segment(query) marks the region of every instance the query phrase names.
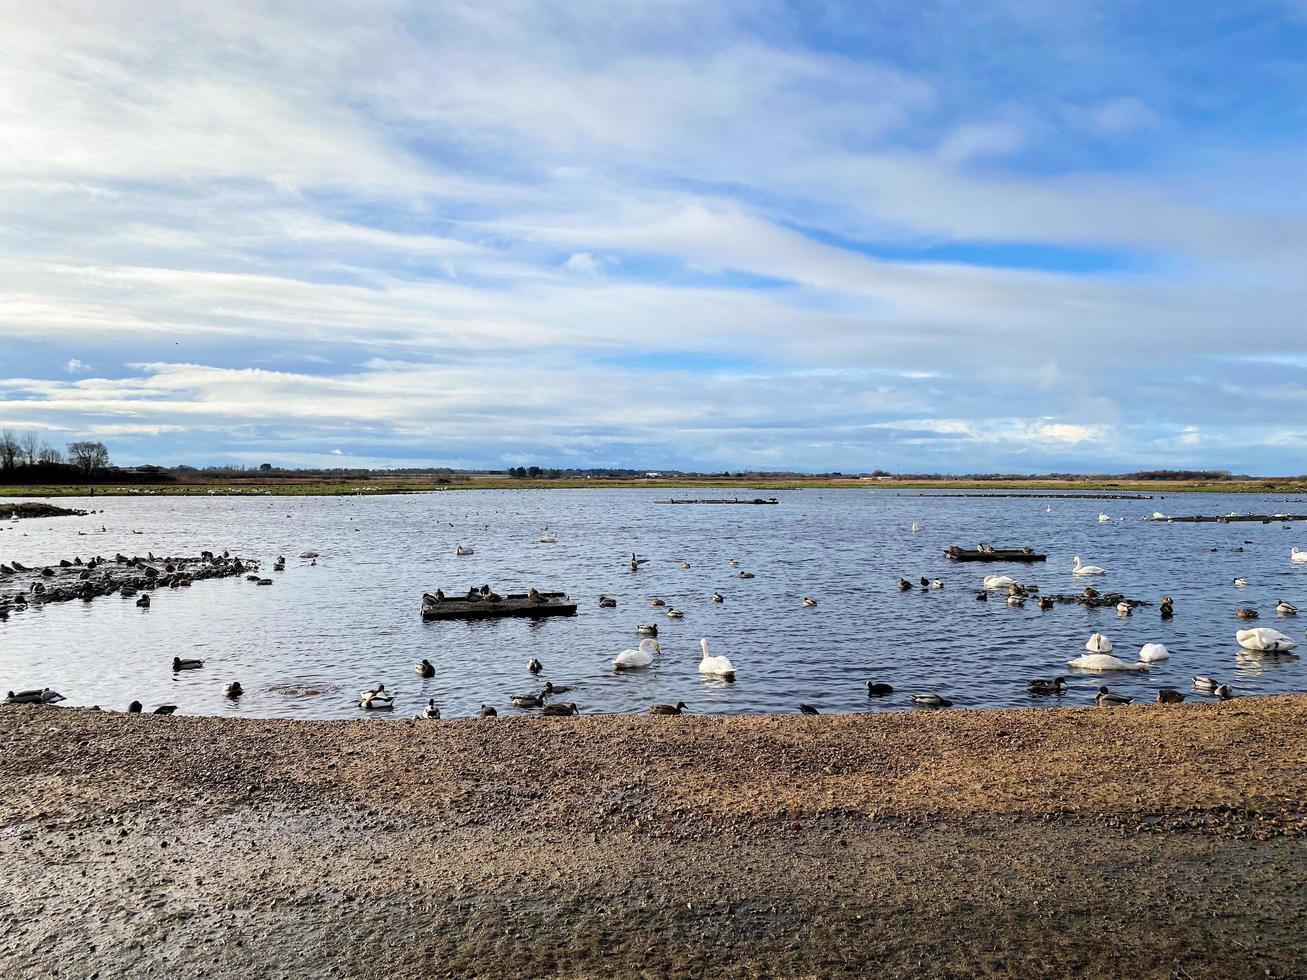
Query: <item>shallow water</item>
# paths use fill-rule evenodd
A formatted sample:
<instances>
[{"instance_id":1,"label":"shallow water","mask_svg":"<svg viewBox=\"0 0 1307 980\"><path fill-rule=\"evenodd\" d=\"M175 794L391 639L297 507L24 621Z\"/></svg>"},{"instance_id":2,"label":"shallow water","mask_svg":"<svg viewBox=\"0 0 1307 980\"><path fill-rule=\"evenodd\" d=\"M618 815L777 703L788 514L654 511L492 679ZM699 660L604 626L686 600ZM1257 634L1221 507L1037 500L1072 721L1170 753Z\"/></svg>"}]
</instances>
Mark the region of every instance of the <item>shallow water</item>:
<instances>
[{"instance_id":1,"label":"shallow water","mask_svg":"<svg viewBox=\"0 0 1307 980\"><path fill-rule=\"evenodd\" d=\"M356 691L380 682L398 695L395 716L414 715L433 696L447 716L468 715L486 702L509 714L508 695L537 689L544 680L575 686L564 698L588 713L645 711L650 703L685 701L694 713L793 712L801 700L829 712L904 709L913 691L937 691L964 707L1087 704L1099 684L1150 701L1160 686L1189 691L1191 675L1208 674L1231 683L1240 695L1305 690L1303 660L1242 655L1234 639L1239 605L1259 609L1260 620L1302 642L1307 618L1307 566L1290 564L1290 546L1307 547L1307 524L1153 524L1142 521L1155 510L1177 514L1307 512L1307 502L1277 495L1173 495L1147 500L984 498L867 490L781 491L779 506L676 506L655 504L667 490L554 491L464 491L385 497L115 497L63 501L69 506L104 509L91 517L0 522L0 560L36 565L98 554L194 555L207 548L259 559L276 584L264 589L237 578L158 592L148 611L117 597L37 608L0 623L0 689L51 686L77 704L177 703L181 713L314 718L358 717ZM419 617L420 594L440 586L452 594L483 582L501 591L567 590L580 605L576 618L424 623ZM1045 594L1077 592L1087 584L1151 601L1131 616L1065 604L1046 612L973 598L987 572L1038 584ZM1065 668L1095 629L1106 633L1126 661L1146 642L1165 643L1172 658L1142 673L1096 675ZM980 541L1047 552L1047 564L957 564L941 556L946 545ZM610 659L638 642L635 626L656 622L663 655L648 671L614 674ZM732 685L697 674L700 636L733 661L739 677ZM1028 697L1027 677L1067 675L1071 689L1061 699ZM944 578L944 590L898 592L898 576ZM1100 580L1072 576L1072 556L1108 568ZM173 655L204 658L204 670L173 674ZM869 678L891 683L897 694L869 700L864 689ZM1176 618L1161 622L1155 603L1163 593L1175 597ZM655 594L686 613L680 621L647 604ZM425 656L438 668L432 679L417 678L411 665ZM1279 598L1304 607L1298 619L1274 615ZM234 703L219 692L236 679L248 692ZM292 557L308 547L322 553L315 568ZM651 560L634 575L627 566L633 549ZM597 608L600 592L617 597L617 609ZM545 526L558 532L558 544L537 543ZM278 553L289 557L286 572L269 571ZM525 667L533 656L546 666L537 679ZM476 548L475 556L455 557L459 543ZM1099 524L1100 510L1125 521Z\"/></svg>"}]
</instances>

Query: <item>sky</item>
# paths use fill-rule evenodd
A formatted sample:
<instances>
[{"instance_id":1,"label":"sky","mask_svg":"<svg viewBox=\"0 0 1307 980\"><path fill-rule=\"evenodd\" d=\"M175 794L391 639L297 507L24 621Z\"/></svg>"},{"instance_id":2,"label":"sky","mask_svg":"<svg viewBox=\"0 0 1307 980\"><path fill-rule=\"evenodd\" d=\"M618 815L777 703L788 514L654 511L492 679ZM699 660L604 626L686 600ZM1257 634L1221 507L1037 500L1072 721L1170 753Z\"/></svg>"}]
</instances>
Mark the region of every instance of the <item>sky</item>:
<instances>
[{"instance_id":1,"label":"sky","mask_svg":"<svg viewBox=\"0 0 1307 980\"><path fill-rule=\"evenodd\" d=\"M957 0L559 2L344 0L329 2L0 1L0 423L59 444L86 437L106 442L116 463L466 467L544 466L941 472L1121 471L1198 466L1262 474L1307 473L1307 1Z\"/></svg>"}]
</instances>

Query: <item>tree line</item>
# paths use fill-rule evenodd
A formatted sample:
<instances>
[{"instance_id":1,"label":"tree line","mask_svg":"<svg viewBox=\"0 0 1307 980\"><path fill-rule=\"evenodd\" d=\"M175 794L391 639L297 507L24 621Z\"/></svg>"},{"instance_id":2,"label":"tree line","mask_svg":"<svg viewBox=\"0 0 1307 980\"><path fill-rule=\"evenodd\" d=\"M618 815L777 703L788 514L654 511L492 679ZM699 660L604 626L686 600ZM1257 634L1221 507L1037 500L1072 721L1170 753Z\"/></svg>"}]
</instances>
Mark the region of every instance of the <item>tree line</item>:
<instances>
[{"instance_id":1,"label":"tree line","mask_svg":"<svg viewBox=\"0 0 1307 980\"><path fill-rule=\"evenodd\" d=\"M37 432L27 431L20 434L9 428L2 428L0 432L0 470L8 479L25 478L50 480L74 475L91 479L111 466L108 448L100 441L81 440L69 442L63 451L41 439Z\"/></svg>"}]
</instances>

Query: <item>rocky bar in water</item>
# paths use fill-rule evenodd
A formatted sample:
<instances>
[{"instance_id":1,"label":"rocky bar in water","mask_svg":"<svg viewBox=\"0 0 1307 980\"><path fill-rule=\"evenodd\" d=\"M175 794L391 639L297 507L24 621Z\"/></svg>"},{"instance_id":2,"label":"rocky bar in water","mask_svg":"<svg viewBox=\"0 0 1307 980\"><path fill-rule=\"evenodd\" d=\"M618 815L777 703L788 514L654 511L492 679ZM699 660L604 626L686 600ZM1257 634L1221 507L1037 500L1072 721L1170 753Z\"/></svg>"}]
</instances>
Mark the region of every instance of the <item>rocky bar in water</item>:
<instances>
[{"instance_id":1,"label":"rocky bar in water","mask_svg":"<svg viewBox=\"0 0 1307 980\"><path fill-rule=\"evenodd\" d=\"M864 715L317 722L145 716L52 707L0 708L0 974L8 978L190 976L492 977L757 976L1285 977L1302 974L1307 957L1307 696L1281 696L1155 707L943 711Z\"/></svg>"},{"instance_id":2,"label":"rocky bar in water","mask_svg":"<svg viewBox=\"0 0 1307 980\"><path fill-rule=\"evenodd\" d=\"M12 518L25 519L57 517L62 516L87 516L94 512L72 508L67 508L41 502L26 502L14 504L0 503L0 519Z\"/></svg>"}]
</instances>

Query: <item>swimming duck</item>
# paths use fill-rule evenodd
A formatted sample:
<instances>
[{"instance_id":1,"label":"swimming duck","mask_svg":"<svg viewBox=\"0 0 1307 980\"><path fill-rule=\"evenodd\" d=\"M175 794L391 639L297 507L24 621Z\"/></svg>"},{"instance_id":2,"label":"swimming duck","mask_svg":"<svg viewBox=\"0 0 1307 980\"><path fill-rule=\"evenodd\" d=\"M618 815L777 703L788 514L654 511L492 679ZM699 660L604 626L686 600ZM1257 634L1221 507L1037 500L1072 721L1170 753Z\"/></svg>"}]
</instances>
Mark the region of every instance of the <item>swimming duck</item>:
<instances>
[{"instance_id":1,"label":"swimming duck","mask_svg":"<svg viewBox=\"0 0 1307 980\"><path fill-rule=\"evenodd\" d=\"M1277 630L1267 627L1259 627L1246 630L1240 630L1236 632L1236 640L1243 649L1258 652L1281 652L1290 650L1298 644L1291 638Z\"/></svg>"},{"instance_id":2,"label":"swimming duck","mask_svg":"<svg viewBox=\"0 0 1307 980\"><path fill-rule=\"evenodd\" d=\"M232 699L242 696L244 692L242 685L237 681L233 681L223 686L222 691L223 696Z\"/></svg>"},{"instance_id":3,"label":"swimming duck","mask_svg":"<svg viewBox=\"0 0 1307 980\"><path fill-rule=\"evenodd\" d=\"M931 693L926 694L912 694L911 699L915 705L925 707L932 707L939 708L952 706L954 702L937 694Z\"/></svg>"},{"instance_id":4,"label":"swimming duck","mask_svg":"<svg viewBox=\"0 0 1307 980\"><path fill-rule=\"evenodd\" d=\"M737 566L741 563L736 559L731 559L727 562L732 566Z\"/></svg>"},{"instance_id":5,"label":"swimming duck","mask_svg":"<svg viewBox=\"0 0 1307 980\"><path fill-rule=\"evenodd\" d=\"M154 709L153 714L160 715L171 715L176 711L178 706L174 704L166 704L158 706Z\"/></svg>"},{"instance_id":6,"label":"swimming duck","mask_svg":"<svg viewBox=\"0 0 1307 980\"><path fill-rule=\"evenodd\" d=\"M600 595L598 602L599 608L616 608L617 604L617 599L605 595Z\"/></svg>"},{"instance_id":7,"label":"swimming duck","mask_svg":"<svg viewBox=\"0 0 1307 980\"><path fill-rule=\"evenodd\" d=\"M900 578L898 582L898 587L899 591L904 592L910 591L912 588L912 584L905 579Z\"/></svg>"},{"instance_id":8,"label":"swimming duck","mask_svg":"<svg viewBox=\"0 0 1307 980\"><path fill-rule=\"evenodd\" d=\"M1279 601L1275 608L1276 613L1283 616L1296 615L1299 609L1293 604L1285 601Z\"/></svg>"},{"instance_id":9,"label":"swimming duck","mask_svg":"<svg viewBox=\"0 0 1307 980\"><path fill-rule=\"evenodd\" d=\"M286 564L286 560L283 556L279 556L274 563L273 568L276 571L281 571L285 569Z\"/></svg>"},{"instance_id":10,"label":"swimming duck","mask_svg":"<svg viewBox=\"0 0 1307 980\"><path fill-rule=\"evenodd\" d=\"M691 567L688 562L681 562L680 567L685 570L689 570Z\"/></svg>"},{"instance_id":11,"label":"swimming duck","mask_svg":"<svg viewBox=\"0 0 1307 980\"><path fill-rule=\"evenodd\" d=\"M527 666L529 671L534 674L541 672L542 668L542 664L537 658L532 657L529 661Z\"/></svg>"},{"instance_id":12,"label":"swimming duck","mask_svg":"<svg viewBox=\"0 0 1307 980\"><path fill-rule=\"evenodd\" d=\"M887 683L868 681L866 685L868 696L882 696L892 694L894 691L893 687Z\"/></svg>"},{"instance_id":13,"label":"swimming duck","mask_svg":"<svg viewBox=\"0 0 1307 980\"><path fill-rule=\"evenodd\" d=\"M613 666L615 670L637 669L649 666L653 662L655 654L661 653L661 646L654 639L645 639L640 642L638 649L630 649L622 651L613 659Z\"/></svg>"},{"instance_id":14,"label":"swimming duck","mask_svg":"<svg viewBox=\"0 0 1307 980\"><path fill-rule=\"evenodd\" d=\"M744 579L752 579L755 577L753 573L745 571L741 571L738 576L739 578Z\"/></svg>"},{"instance_id":15,"label":"swimming duck","mask_svg":"<svg viewBox=\"0 0 1307 980\"><path fill-rule=\"evenodd\" d=\"M1009 585L1007 590L1009 595L1024 596L1027 591L1024 587L1017 583L1014 582Z\"/></svg>"},{"instance_id":16,"label":"swimming duck","mask_svg":"<svg viewBox=\"0 0 1307 980\"><path fill-rule=\"evenodd\" d=\"M1233 579L1233 585L1237 587L1245 587L1247 584L1247 580L1241 577L1237 577Z\"/></svg>"},{"instance_id":17,"label":"swimming duck","mask_svg":"<svg viewBox=\"0 0 1307 980\"><path fill-rule=\"evenodd\" d=\"M1132 702L1135 698L1112 692L1105 686L1100 686L1094 700L1100 706L1110 706L1127 704Z\"/></svg>"},{"instance_id":18,"label":"swimming duck","mask_svg":"<svg viewBox=\"0 0 1307 980\"><path fill-rule=\"evenodd\" d=\"M1012 594L1007 597L1006 600L1007 605L1012 606L1023 606L1025 600L1023 596L1016 594Z\"/></svg>"},{"instance_id":19,"label":"swimming duck","mask_svg":"<svg viewBox=\"0 0 1307 980\"><path fill-rule=\"evenodd\" d=\"M1209 693L1221 699L1229 699L1233 697L1233 690L1228 684L1222 683L1209 676L1197 676L1192 678L1194 688L1199 691Z\"/></svg>"},{"instance_id":20,"label":"swimming duck","mask_svg":"<svg viewBox=\"0 0 1307 980\"><path fill-rule=\"evenodd\" d=\"M684 612L673 607L669 607L667 611L666 616L669 618L679 619L684 617Z\"/></svg>"},{"instance_id":21,"label":"swimming duck","mask_svg":"<svg viewBox=\"0 0 1307 980\"><path fill-rule=\"evenodd\" d=\"M1086 642L1084 648L1091 653L1103 654L1110 653L1113 648L1111 641L1104 635L1098 632L1094 632Z\"/></svg>"},{"instance_id":22,"label":"swimming duck","mask_svg":"<svg viewBox=\"0 0 1307 980\"><path fill-rule=\"evenodd\" d=\"M488 717L497 717L497 710L492 706L481 704L479 711L479 717L485 718Z\"/></svg>"},{"instance_id":23,"label":"swimming duck","mask_svg":"<svg viewBox=\"0 0 1307 980\"><path fill-rule=\"evenodd\" d=\"M551 682L546 681L541 693L542 698L554 695L566 693L572 690L572 687L567 685L555 685Z\"/></svg>"},{"instance_id":24,"label":"swimming duck","mask_svg":"<svg viewBox=\"0 0 1307 980\"><path fill-rule=\"evenodd\" d=\"M422 677L427 678L433 677L435 673L435 667L425 658L414 665L415 673Z\"/></svg>"},{"instance_id":25,"label":"swimming duck","mask_svg":"<svg viewBox=\"0 0 1307 980\"><path fill-rule=\"evenodd\" d=\"M658 636L658 630L656 625L650 624L638 625L636 631L638 635L653 637Z\"/></svg>"},{"instance_id":26,"label":"swimming duck","mask_svg":"<svg viewBox=\"0 0 1307 980\"><path fill-rule=\"evenodd\" d=\"M543 716L552 717L563 717L575 715L579 713L579 709L575 703L564 705L545 705L541 712Z\"/></svg>"},{"instance_id":27,"label":"swimming duck","mask_svg":"<svg viewBox=\"0 0 1307 980\"><path fill-rule=\"evenodd\" d=\"M135 604L138 607L145 608L149 608L151 604L151 599L149 595L144 593L140 595Z\"/></svg>"},{"instance_id":28,"label":"swimming duck","mask_svg":"<svg viewBox=\"0 0 1307 980\"><path fill-rule=\"evenodd\" d=\"M929 579L922 575L919 579L919 583L922 589L926 589L929 588Z\"/></svg>"},{"instance_id":29,"label":"swimming duck","mask_svg":"<svg viewBox=\"0 0 1307 980\"><path fill-rule=\"evenodd\" d=\"M441 718L439 709L436 705L433 698L428 701L427 705L423 710L420 716L422 719L433 720L438 720Z\"/></svg>"},{"instance_id":30,"label":"swimming duck","mask_svg":"<svg viewBox=\"0 0 1307 980\"><path fill-rule=\"evenodd\" d=\"M1172 618L1174 614L1173 609L1173 603L1170 595L1162 597L1159 610L1161 618L1166 619Z\"/></svg>"},{"instance_id":31,"label":"swimming duck","mask_svg":"<svg viewBox=\"0 0 1307 980\"><path fill-rule=\"evenodd\" d=\"M711 597L711 601L715 603L724 603L724 598L721 594L717 592L713 592Z\"/></svg>"},{"instance_id":32,"label":"swimming duck","mask_svg":"<svg viewBox=\"0 0 1307 980\"><path fill-rule=\"evenodd\" d=\"M194 659L185 659L174 656L172 664L173 671L182 671L202 668L204 664L204 660Z\"/></svg>"},{"instance_id":33,"label":"swimming duck","mask_svg":"<svg viewBox=\"0 0 1307 980\"><path fill-rule=\"evenodd\" d=\"M359 696L361 708L373 710L387 710L393 708L394 696L385 691L384 685L379 684L375 689L362 691Z\"/></svg>"},{"instance_id":34,"label":"swimming duck","mask_svg":"<svg viewBox=\"0 0 1307 980\"><path fill-rule=\"evenodd\" d=\"M1081 597L1087 599L1094 599L1099 597L1100 593L1091 587L1087 586L1083 591L1082 589Z\"/></svg>"},{"instance_id":35,"label":"swimming duck","mask_svg":"<svg viewBox=\"0 0 1307 980\"><path fill-rule=\"evenodd\" d=\"M510 697L510 701L515 707L524 708L539 708L543 706L544 702L541 695L528 693L513 695Z\"/></svg>"},{"instance_id":36,"label":"swimming duck","mask_svg":"<svg viewBox=\"0 0 1307 980\"><path fill-rule=\"evenodd\" d=\"M1027 684L1028 692L1034 694L1061 694L1066 690L1067 683L1064 677L1059 676L1052 679L1039 678L1029 680Z\"/></svg>"},{"instance_id":37,"label":"swimming duck","mask_svg":"<svg viewBox=\"0 0 1307 980\"><path fill-rule=\"evenodd\" d=\"M1156 704L1175 704L1182 703L1185 699L1185 695L1177 690L1171 689L1160 689L1157 694L1156 699Z\"/></svg>"},{"instance_id":38,"label":"swimming duck","mask_svg":"<svg viewBox=\"0 0 1307 980\"><path fill-rule=\"evenodd\" d=\"M986 602L988 601L988 596L987 592L982 591L977 593L975 597L977 601Z\"/></svg>"},{"instance_id":39,"label":"swimming duck","mask_svg":"<svg viewBox=\"0 0 1307 980\"><path fill-rule=\"evenodd\" d=\"M665 601L658 597L651 597L648 604L652 607L662 607L666 605Z\"/></svg>"},{"instance_id":40,"label":"swimming duck","mask_svg":"<svg viewBox=\"0 0 1307 980\"><path fill-rule=\"evenodd\" d=\"M808 715L819 715L820 713L818 709L810 704L800 703L798 706L801 714Z\"/></svg>"},{"instance_id":41,"label":"swimming duck","mask_svg":"<svg viewBox=\"0 0 1307 980\"><path fill-rule=\"evenodd\" d=\"M661 704L656 704L651 706L649 710L649 715L662 716L680 716L688 706L683 702L677 702L677 705Z\"/></svg>"},{"instance_id":42,"label":"swimming duck","mask_svg":"<svg viewBox=\"0 0 1307 980\"><path fill-rule=\"evenodd\" d=\"M1073 573L1077 575L1106 575L1106 570L1100 566L1090 565L1082 565L1080 556L1075 556L1073 560Z\"/></svg>"},{"instance_id":43,"label":"swimming duck","mask_svg":"<svg viewBox=\"0 0 1307 980\"><path fill-rule=\"evenodd\" d=\"M1042 610L1048 610L1054 608L1054 601L1051 597L1041 596L1038 600L1038 608Z\"/></svg>"},{"instance_id":44,"label":"swimming duck","mask_svg":"<svg viewBox=\"0 0 1307 980\"><path fill-rule=\"evenodd\" d=\"M931 587L934 589L942 589L944 586L942 579L936 578L931 581Z\"/></svg>"},{"instance_id":45,"label":"swimming duck","mask_svg":"<svg viewBox=\"0 0 1307 980\"><path fill-rule=\"evenodd\" d=\"M815 607L817 604L817 600L809 597L802 598L802 606L807 607Z\"/></svg>"},{"instance_id":46,"label":"swimming duck","mask_svg":"<svg viewBox=\"0 0 1307 980\"><path fill-rule=\"evenodd\" d=\"M707 639L701 637L701 645L702 657L698 667L698 672L702 674L719 676L725 680L731 681L735 680L736 671L727 657L723 656L710 656Z\"/></svg>"},{"instance_id":47,"label":"swimming duck","mask_svg":"<svg viewBox=\"0 0 1307 980\"><path fill-rule=\"evenodd\" d=\"M1258 613L1253 609L1245 607L1238 608L1235 614L1237 618L1249 620L1258 618Z\"/></svg>"},{"instance_id":48,"label":"swimming duck","mask_svg":"<svg viewBox=\"0 0 1307 980\"><path fill-rule=\"evenodd\" d=\"M1116 604L1116 610L1120 616L1128 616L1132 614L1132 608L1129 602L1122 600Z\"/></svg>"},{"instance_id":49,"label":"swimming duck","mask_svg":"<svg viewBox=\"0 0 1307 980\"><path fill-rule=\"evenodd\" d=\"M1143 662L1157 662L1169 658L1169 651L1164 645L1157 643L1147 643L1142 646L1139 652L1139 659Z\"/></svg>"}]
</instances>

